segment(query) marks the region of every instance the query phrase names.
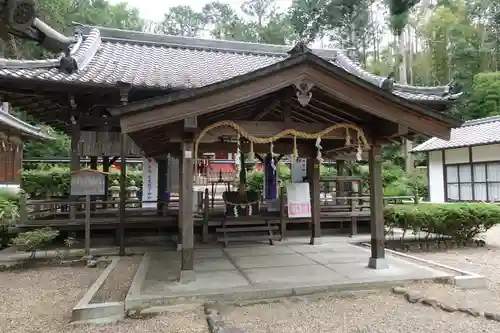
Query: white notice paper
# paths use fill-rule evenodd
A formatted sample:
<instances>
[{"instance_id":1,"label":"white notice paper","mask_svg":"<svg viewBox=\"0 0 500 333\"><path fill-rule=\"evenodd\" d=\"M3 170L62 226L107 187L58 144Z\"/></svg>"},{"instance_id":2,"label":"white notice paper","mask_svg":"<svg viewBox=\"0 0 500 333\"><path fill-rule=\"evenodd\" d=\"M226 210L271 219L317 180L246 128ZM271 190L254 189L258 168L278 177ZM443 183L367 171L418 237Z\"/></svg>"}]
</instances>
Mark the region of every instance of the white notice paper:
<instances>
[{"instance_id":1,"label":"white notice paper","mask_svg":"<svg viewBox=\"0 0 500 333\"><path fill-rule=\"evenodd\" d=\"M143 158L143 174L142 197L142 201L158 201L158 164L155 159L151 158ZM154 202L150 202L148 203L143 203L141 207L148 208L154 208L158 205Z\"/></svg>"},{"instance_id":2,"label":"white notice paper","mask_svg":"<svg viewBox=\"0 0 500 333\"><path fill-rule=\"evenodd\" d=\"M304 158L297 158L297 159L292 156L291 159L291 174L292 182L295 183L300 183L304 181L304 177L308 176L307 175L307 160Z\"/></svg>"},{"instance_id":3,"label":"white notice paper","mask_svg":"<svg viewBox=\"0 0 500 333\"><path fill-rule=\"evenodd\" d=\"M305 182L300 183L292 183L287 185L287 192L288 214L288 218L298 218L311 217L311 204L309 187L309 183Z\"/></svg>"}]
</instances>

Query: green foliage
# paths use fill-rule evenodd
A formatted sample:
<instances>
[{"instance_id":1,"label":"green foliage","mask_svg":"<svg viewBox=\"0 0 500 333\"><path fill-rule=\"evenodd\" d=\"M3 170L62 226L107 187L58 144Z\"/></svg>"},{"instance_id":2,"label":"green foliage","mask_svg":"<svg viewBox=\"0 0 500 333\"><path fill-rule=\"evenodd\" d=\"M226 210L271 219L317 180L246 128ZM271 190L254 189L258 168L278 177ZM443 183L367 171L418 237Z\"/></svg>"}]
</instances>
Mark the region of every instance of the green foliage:
<instances>
[{"instance_id":1,"label":"green foliage","mask_svg":"<svg viewBox=\"0 0 500 333\"><path fill-rule=\"evenodd\" d=\"M384 211L384 219L387 227L392 228L400 228L404 230L423 231L430 233L449 236L453 239L460 242L465 242L470 240L494 226L500 224L500 206L493 204L476 203L472 204L467 204L429 204L407 205L394 205L386 207Z\"/></svg>"},{"instance_id":2,"label":"green foliage","mask_svg":"<svg viewBox=\"0 0 500 333\"><path fill-rule=\"evenodd\" d=\"M42 140L31 140L26 142L23 150L24 158L29 159L41 159L49 157L53 157L64 158L70 156L70 137L67 135L53 129L49 126L43 125L38 125L42 129L44 133L50 136L55 139L50 141Z\"/></svg>"},{"instance_id":3,"label":"green foliage","mask_svg":"<svg viewBox=\"0 0 500 333\"><path fill-rule=\"evenodd\" d=\"M247 179L247 189L250 190L263 192L264 172L259 170L253 170L248 174ZM278 178L283 186L291 182L291 169L286 164L280 163L278 165ZM331 177L335 175L335 169L322 165L320 171L320 178L324 178Z\"/></svg>"},{"instance_id":4,"label":"green foliage","mask_svg":"<svg viewBox=\"0 0 500 333\"><path fill-rule=\"evenodd\" d=\"M407 174L403 169L403 168L389 161L385 161L382 166L382 183L384 190L384 196L413 196L426 197L428 193L428 188L427 176L425 173L421 173L417 171L411 174ZM363 165L355 164L352 169L354 175L361 177L363 182L365 192L368 193L369 189L369 170L368 165Z\"/></svg>"},{"instance_id":5,"label":"green foliage","mask_svg":"<svg viewBox=\"0 0 500 333\"><path fill-rule=\"evenodd\" d=\"M500 72L492 72L488 73L480 73L474 76L472 88L468 103L468 117L473 119L496 115L500 115Z\"/></svg>"},{"instance_id":6,"label":"green foliage","mask_svg":"<svg viewBox=\"0 0 500 333\"><path fill-rule=\"evenodd\" d=\"M68 196L70 192L70 170L66 167L53 167L49 169L42 169L24 170L21 172L22 180L22 186L28 197L33 198L45 198L53 196ZM133 180L138 187L142 187L142 172L135 170L127 170L127 185ZM118 181L120 176L119 171L111 171L109 174L109 187L115 180Z\"/></svg>"},{"instance_id":7,"label":"green foliage","mask_svg":"<svg viewBox=\"0 0 500 333\"><path fill-rule=\"evenodd\" d=\"M263 189L264 176L264 172L259 170L252 170L247 176L247 189L250 191L258 191L262 193ZM277 170L278 168L278 178L283 186L286 186L291 180L291 172L290 168L286 165L282 163L278 163Z\"/></svg>"},{"instance_id":8,"label":"green foliage","mask_svg":"<svg viewBox=\"0 0 500 333\"><path fill-rule=\"evenodd\" d=\"M34 257L34 253L38 250L42 250L47 248L54 240L59 234L59 230L54 230L49 228L36 229L38 230L24 232L19 234L14 238L12 240L12 244L17 250L21 251L32 252L32 257Z\"/></svg>"},{"instance_id":9,"label":"green foliage","mask_svg":"<svg viewBox=\"0 0 500 333\"><path fill-rule=\"evenodd\" d=\"M6 189L2 189L0 192L0 249L7 246L10 242L12 236L9 231L9 227L13 225L18 220L19 216L19 204L20 196L16 193L11 190Z\"/></svg>"}]
</instances>

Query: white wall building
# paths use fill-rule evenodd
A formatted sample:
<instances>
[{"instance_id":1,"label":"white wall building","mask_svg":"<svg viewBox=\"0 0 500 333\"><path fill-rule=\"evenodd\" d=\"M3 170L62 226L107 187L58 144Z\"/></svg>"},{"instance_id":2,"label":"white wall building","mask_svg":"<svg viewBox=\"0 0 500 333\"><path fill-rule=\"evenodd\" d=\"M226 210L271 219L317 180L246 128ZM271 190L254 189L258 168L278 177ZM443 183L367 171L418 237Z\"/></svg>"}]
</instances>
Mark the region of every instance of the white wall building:
<instances>
[{"instance_id":1,"label":"white wall building","mask_svg":"<svg viewBox=\"0 0 500 333\"><path fill-rule=\"evenodd\" d=\"M437 203L459 201L500 201L500 116L496 116L465 122L463 126L452 130L450 140L446 141L436 138L432 138L414 148L411 152L426 152L428 161L428 174L430 202Z\"/></svg>"}]
</instances>

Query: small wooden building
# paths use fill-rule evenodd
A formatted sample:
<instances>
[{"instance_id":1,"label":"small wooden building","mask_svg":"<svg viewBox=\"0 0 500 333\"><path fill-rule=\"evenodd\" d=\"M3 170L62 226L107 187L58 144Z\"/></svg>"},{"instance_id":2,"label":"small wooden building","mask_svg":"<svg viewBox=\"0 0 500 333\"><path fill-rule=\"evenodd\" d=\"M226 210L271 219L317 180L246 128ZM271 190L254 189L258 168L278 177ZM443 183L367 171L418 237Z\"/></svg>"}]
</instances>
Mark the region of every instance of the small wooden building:
<instances>
[{"instance_id":1,"label":"small wooden building","mask_svg":"<svg viewBox=\"0 0 500 333\"><path fill-rule=\"evenodd\" d=\"M293 47L159 35L89 26L77 26L73 42L69 44L64 57L23 62L3 59L0 65L0 94L46 122L72 135L72 170L80 169L80 156L103 157L104 161L120 158L123 167L128 157L143 155L156 157L160 174L168 170L164 157L169 154L178 156L181 160L179 175L181 182L179 213L180 247L182 251L182 268L185 273L193 270L193 178L195 160L204 153L217 152L236 153L238 141L243 152L266 154L270 153L298 155L309 159L309 178L312 201L312 245L321 237L319 202L319 166L323 156L339 161L356 157L369 159L370 170L372 250L371 267L383 267L384 239L380 149L382 144L391 140L421 134L449 139L451 128L461 124L444 113L461 95L453 84L435 87L417 87L395 83L390 77L378 76L364 70L342 50L323 49L313 50L300 43ZM125 203L125 170L122 166L118 233L122 253L124 253ZM158 190L163 192L165 184L158 183Z\"/></svg>"},{"instance_id":2,"label":"small wooden building","mask_svg":"<svg viewBox=\"0 0 500 333\"><path fill-rule=\"evenodd\" d=\"M0 188L9 188L18 189L21 181L20 174L20 170L22 166L23 142L30 139L52 139L42 132L40 128L31 125L21 120L9 113L9 103L3 102L0 108Z\"/></svg>"}]
</instances>

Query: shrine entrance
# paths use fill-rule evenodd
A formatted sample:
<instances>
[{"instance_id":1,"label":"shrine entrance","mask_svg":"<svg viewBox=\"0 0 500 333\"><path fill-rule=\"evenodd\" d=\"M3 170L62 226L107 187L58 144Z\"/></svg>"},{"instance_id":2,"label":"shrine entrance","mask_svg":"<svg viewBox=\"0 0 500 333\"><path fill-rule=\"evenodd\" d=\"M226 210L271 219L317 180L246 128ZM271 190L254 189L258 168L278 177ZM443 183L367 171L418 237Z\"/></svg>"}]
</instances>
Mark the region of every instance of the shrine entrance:
<instances>
[{"instance_id":1,"label":"shrine entrance","mask_svg":"<svg viewBox=\"0 0 500 333\"><path fill-rule=\"evenodd\" d=\"M310 192L310 215L309 219L311 227L310 245L318 244L321 238L320 167L323 158L368 160L370 172L369 187L369 214L371 234L371 256L368 263L370 268L386 268L384 244L383 197L381 170L381 144L395 138L406 137L419 133L448 139L451 129L457 122L444 115L412 103L344 71L300 47L285 60L262 69L209 86L113 108L110 113L120 116L121 130L150 156L171 153L180 157L179 249L182 254L182 271L185 276L194 276L194 231L193 176L198 159L204 152L241 152L242 165L258 156L267 163L272 171L281 155L308 158L307 186ZM286 220L294 217L289 215L290 209L286 207L285 188L278 188L276 180L269 176L266 205L260 202L261 194L246 189L244 166L240 172L238 190L224 192L221 230L232 228L252 228L255 232L259 226L271 244L284 236ZM279 209L273 209L267 204L275 197L280 200ZM226 245L232 240L226 235L221 240Z\"/></svg>"}]
</instances>

